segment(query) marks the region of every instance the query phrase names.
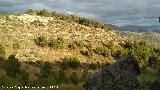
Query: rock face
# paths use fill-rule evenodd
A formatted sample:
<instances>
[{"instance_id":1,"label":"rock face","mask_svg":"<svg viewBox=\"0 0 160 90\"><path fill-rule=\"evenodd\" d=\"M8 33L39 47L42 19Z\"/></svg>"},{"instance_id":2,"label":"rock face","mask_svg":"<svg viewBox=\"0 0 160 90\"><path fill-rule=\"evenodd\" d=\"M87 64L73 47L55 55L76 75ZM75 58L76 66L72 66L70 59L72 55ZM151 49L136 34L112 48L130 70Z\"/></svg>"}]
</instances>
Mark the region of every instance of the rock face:
<instances>
[{"instance_id":1,"label":"rock face","mask_svg":"<svg viewBox=\"0 0 160 90\"><path fill-rule=\"evenodd\" d=\"M136 76L140 74L140 69L138 65L138 63L135 58L131 57L132 56L128 56L119 60L115 63L111 65L105 67L99 71L96 72L89 77L86 81L84 85L84 88L87 90L137 90L139 87L138 80L137 82Z\"/></svg>"}]
</instances>

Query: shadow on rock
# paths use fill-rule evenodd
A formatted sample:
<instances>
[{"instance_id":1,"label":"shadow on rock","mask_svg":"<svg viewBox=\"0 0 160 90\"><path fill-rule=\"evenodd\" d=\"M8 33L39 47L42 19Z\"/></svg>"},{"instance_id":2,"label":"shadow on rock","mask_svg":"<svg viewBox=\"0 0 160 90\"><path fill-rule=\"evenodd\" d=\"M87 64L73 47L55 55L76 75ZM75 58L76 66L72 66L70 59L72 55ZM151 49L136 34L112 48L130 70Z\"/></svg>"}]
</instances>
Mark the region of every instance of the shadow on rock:
<instances>
[{"instance_id":1,"label":"shadow on rock","mask_svg":"<svg viewBox=\"0 0 160 90\"><path fill-rule=\"evenodd\" d=\"M85 90L138 90L140 86L136 78L140 73L140 69L137 61L134 57L130 56L128 56L119 60L113 64L107 66L91 75L92 76L89 76L85 82L84 86Z\"/></svg>"}]
</instances>

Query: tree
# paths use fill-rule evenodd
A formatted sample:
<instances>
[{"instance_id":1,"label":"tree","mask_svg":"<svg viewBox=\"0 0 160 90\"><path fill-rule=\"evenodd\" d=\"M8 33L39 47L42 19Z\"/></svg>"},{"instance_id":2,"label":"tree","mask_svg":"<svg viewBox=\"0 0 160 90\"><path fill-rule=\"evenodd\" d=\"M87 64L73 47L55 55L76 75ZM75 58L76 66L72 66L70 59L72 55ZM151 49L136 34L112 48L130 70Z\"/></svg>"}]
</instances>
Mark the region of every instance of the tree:
<instances>
[{"instance_id":1,"label":"tree","mask_svg":"<svg viewBox=\"0 0 160 90\"><path fill-rule=\"evenodd\" d=\"M20 71L20 67L21 67L20 63L16 57L15 59L15 55L11 55L7 58L9 59L5 61L4 64L4 68L6 71L8 76L15 77L17 73L21 72Z\"/></svg>"}]
</instances>

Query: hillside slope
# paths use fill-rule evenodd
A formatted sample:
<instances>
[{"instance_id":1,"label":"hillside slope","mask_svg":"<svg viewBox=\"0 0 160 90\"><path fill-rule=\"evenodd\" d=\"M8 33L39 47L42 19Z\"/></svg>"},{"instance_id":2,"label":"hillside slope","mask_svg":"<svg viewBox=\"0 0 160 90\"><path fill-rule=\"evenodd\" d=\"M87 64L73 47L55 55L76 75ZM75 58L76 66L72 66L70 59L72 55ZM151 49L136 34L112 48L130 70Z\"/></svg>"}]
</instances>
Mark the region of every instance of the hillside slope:
<instances>
[{"instance_id":1,"label":"hillside slope","mask_svg":"<svg viewBox=\"0 0 160 90\"><path fill-rule=\"evenodd\" d=\"M22 14L18 15L14 14L10 14L6 15L1 15L0 20L0 40L4 45L5 43L6 51L6 57L10 55L11 54L15 54L18 59L22 61L26 61L30 60L33 61L37 60L54 61L73 55L78 56L82 62L98 60L99 59L105 59L107 58L101 56L95 55L89 59L85 56L79 52L87 49L84 47L80 49L72 50L67 47L73 42L81 42L87 46L92 46L90 47L95 48L104 44L107 44L112 42L114 45L119 45L117 44L123 41L124 40L113 31L110 31L98 28L81 25L74 22L67 22L63 20L59 20L52 17L48 17L35 15ZM46 37L48 41L49 40L53 38L57 38L60 37L64 39L65 43L65 44L64 48L56 49L55 49L48 47L40 47L35 43L35 39L41 36Z\"/></svg>"}]
</instances>

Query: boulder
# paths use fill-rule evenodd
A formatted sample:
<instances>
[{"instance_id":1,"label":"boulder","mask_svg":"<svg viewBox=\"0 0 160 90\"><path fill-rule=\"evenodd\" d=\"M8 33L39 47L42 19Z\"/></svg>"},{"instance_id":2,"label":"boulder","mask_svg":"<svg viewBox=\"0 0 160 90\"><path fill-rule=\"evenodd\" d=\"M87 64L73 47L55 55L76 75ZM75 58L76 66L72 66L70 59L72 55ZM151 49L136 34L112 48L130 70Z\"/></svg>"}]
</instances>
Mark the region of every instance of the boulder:
<instances>
[{"instance_id":1,"label":"boulder","mask_svg":"<svg viewBox=\"0 0 160 90\"><path fill-rule=\"evenodd\" d=\"M134 57L130 56L128 56L126 57L116 61L115 63L104 67L103 69L97 71L88 77L83 86L84 86L85 90L138 90L140 85L139 84L136 78L136 76L140 74L140 69L137 61Z\"/></svg>"}]
</instances>

